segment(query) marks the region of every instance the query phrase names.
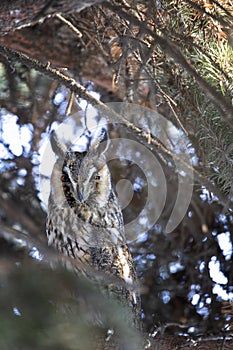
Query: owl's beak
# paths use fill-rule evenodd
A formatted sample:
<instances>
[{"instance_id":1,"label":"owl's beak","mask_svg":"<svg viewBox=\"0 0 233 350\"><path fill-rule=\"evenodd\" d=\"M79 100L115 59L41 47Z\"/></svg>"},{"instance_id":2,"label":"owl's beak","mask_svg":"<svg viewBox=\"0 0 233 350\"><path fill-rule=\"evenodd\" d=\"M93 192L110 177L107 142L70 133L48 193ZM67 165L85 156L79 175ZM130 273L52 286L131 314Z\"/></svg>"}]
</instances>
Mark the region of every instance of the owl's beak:
<instances>
[{"instance_id":1,"label":"owl's beak","mask_svg":"<svg viewBox=\"0 0 233 350\"><path fill-rule=\"evenodd\" d=\"M83 201L83 197L81 192L79 191L77 191L77 196L79 201L82 202Z\"/></svg>"}]
</instances>

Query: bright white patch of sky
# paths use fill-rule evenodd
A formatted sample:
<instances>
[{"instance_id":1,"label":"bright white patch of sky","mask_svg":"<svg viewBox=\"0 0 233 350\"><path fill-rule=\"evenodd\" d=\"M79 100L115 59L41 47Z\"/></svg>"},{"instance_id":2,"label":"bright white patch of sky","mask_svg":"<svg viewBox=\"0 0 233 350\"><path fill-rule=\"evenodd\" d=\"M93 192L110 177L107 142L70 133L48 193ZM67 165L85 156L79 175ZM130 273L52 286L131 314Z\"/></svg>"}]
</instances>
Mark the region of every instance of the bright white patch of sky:
<instances>
[{"instance_id":1,"label":"bright white patch of sky","mask_svg":"<svg viewBox=\"0 0 233 350\"><path fill-rule=\"evenodd\" d=\"M33 258L40 261L43 260L43 256L36 247L33 247L30 252L29 255Z\"/></svg>"},{"instance_id":2,"label":"bright white patch of sky","mask_svg":"<svg viewBox=\"0 0 233 350\"><path fill-rule=\"evenodd\" d=\"M202 194L201 192L200 196L202 200L207 200L211 202L214 200L215 201L219 200L218 199L214 194L215 193L211 192L207 189L206 188L205 186L200 187L202 188Z\"/></svg>"},{"instance_id":3,"label":"bright white patch of sky","mask_svg":"<svg viewBox=\"0 0 233 350\"><path fill-rule=\"evenodd\" d=\"M213 293L220 296L222 299L227 301L228 300L232 300L233 298L233 292L227 293L221 285L217 283L217 284L214 285L213 289Z\"/></svg>"},{"instance_id":4,"label":"bright white patch of sky","mask_svg":"<svg viewBox=\"0 0 233 350\"><path fill-rule=\"evenodd\" d=\"M213 256L211 259L210 263L209 261L209 267L210 275L211 279L215 282L223 285L227 284L228 280L227 279L221 271L220 268L220 262L218 261L216 256Z\"/></svg>"},{"instance_id":5,"label":"bright white patch of sky","mask_svg":"<svg viewBox=\"0 0 233 350\"><path fill-rule=\"evenodd\" d=\"M200 295L198 294L194 294L192 297L191 301L192 305L197 305L200 299Z\"/></svg>"},{"instance_id":6,"label":"bright white patch of sky","mask_svg":"<svg viewBox=\"0 0 233 350\"><path fill-rule=\"evenodd\" d=\"M9 153L6 148L1 142L0 145L0 161L4 159L9 159Z\"/></svg>"},{"instance_id":7,"label":"bright white patch of sky","mask_svg":"<svg viewBox=\"0 0 233 350\"><path fill-rule=\"evenodd\" d=\"M21 316L21 313L17 307L13 307L13 311L16 316Z\"/></svg>"},{"instance_id":8,"label":"bright white patch of sky","mask_svg":"<svg viewBox=\"0 0 233 350\"><path fill-rule=\"evenodd\" d=\"M19 156L23 153L23 149L27 152L29 152L30 148L30 143L32 136L32 126L31 124L23 125L21 126L17 124L18 117L14 115L10 114L6 114L1 116L2 138L4 141L4 143L9 145L9 149L14 155ZM8 155L2 150L4 154L5 158Z\"/></svg>"},{"instance_id":9,"label":"bright white patch of sky","mask_svg":"<svg viewBox=\"0 0 233 350\"><path fill-rule=\"evenodd\" d=\"M230 260L232 256L232 245L230 232L225 232L221 234L218 234L217 238L220 249L221 247L222 252L225 257L226 260Z\"/></svg>"},{"instance_id":10,"label":"bright white patch of sky","mask_svg":"<svg viewBox=\"0 0 233 350\"><path fill-rule=\"evenodd\" d=\"M174 273L173 274L179 271L180 271L184 270L184 266L178 261L179 262L171 262L169 265L169 266L170 273Z\"/></svg>"},{"instance_id":11,"label":"bright white patch of sky","mask_svg":"<svg viewBox=\"0 0 233 350\"><path fill-rule=\"evenodd\" d=\"M64 94L62 92L58 92L54 98L53 101L55 105L57 105L61 104L64 100Z\"/></svg>"},{"instance_id":12,"label":"bright white patch of sky","mask_svg":"<svg viewBox=\"0 0 233 350\"><path fill-rule=\"evenodd\" d=\"M166 290L164 291L162 291L161 294L162 299L164 304L167 304L170 300L171 299L170 292Z\"/></svg>"}]
</instances>

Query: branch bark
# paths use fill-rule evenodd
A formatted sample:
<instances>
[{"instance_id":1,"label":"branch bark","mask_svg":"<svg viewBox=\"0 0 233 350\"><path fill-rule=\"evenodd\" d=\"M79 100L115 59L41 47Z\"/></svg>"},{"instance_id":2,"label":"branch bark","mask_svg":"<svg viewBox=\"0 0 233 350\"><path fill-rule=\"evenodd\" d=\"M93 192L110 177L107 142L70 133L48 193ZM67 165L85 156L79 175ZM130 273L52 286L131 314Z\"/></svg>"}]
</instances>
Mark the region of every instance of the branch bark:
<instances>
[{"instance_id":1,"label":"branch bark","mask_svg":"<svg viewBox=\"0 0 233 350\"><path fill-rule=\"evenodd\" d=\"M40 0L35 2L34 0L12 0L14 1L2 0L0 6L0 21L1 25L0 32L0 36L4 35L9 32L21 29L22 28L35 25L37 23L43 21L47 18L55 15L58 13L63 13L65 14L70 13L79 12L85 8L101 2L101 0L72 0L68 1L60 0Z\"/></svg>"}]
</instances>

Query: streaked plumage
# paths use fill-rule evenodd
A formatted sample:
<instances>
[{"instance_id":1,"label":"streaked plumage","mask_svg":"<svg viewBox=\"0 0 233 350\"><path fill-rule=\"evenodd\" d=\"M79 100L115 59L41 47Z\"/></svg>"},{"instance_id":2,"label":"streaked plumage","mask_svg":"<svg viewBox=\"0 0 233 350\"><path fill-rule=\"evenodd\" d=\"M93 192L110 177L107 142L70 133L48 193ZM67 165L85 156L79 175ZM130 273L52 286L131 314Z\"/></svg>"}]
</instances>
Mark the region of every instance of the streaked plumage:
<instances>
[{"instance_id":1,"label":"streaked plumage","mask_svg":"<svg viewBox=\"0 0 233 350\"><path fill-rule=\"evenodd\" d=\"M105 159L104 153L106 149L106 132L103 128L97 138L89 147L88 152L67 152L57 139L54 132L51 137L52 148L58 157L53 169L51 180L51 190L48 207L47 228L48 244L54 246L62 253L94 267L98 270L122 279L126 284L109 286L109 292L128 305L133 312L138 317L140 306L139 298L132 286L136 280L136 274L133 265L133 261L125 239L123 219L118 200L112 185L110 172Z\"/></svg>"}]
</instances>

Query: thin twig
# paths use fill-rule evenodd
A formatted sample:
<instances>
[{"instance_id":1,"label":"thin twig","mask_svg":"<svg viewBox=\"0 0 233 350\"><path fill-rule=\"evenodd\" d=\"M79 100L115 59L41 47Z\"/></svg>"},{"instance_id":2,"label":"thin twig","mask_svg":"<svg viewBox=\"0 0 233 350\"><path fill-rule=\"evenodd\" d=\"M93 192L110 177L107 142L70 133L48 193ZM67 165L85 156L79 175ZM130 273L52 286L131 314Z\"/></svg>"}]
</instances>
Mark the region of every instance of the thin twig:
<instances>
[{"instance_id":1,"label":"thin twig","mask_svg":"<svg viewBox=\"0 0 233 350\"><path fill-rule=\"evenodd\" d=\"M61 15L62 14L56 14L56 17L60 19L63 22L73 31L77 34L80 39L82 37L82 33L68 20Z\"/></svg>"}]
</instances>

